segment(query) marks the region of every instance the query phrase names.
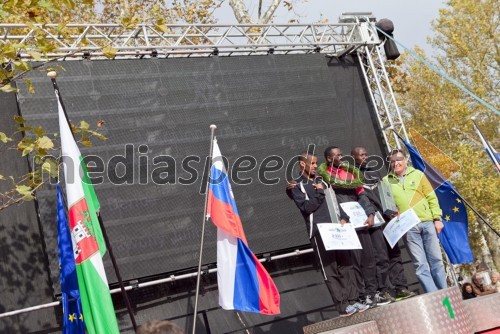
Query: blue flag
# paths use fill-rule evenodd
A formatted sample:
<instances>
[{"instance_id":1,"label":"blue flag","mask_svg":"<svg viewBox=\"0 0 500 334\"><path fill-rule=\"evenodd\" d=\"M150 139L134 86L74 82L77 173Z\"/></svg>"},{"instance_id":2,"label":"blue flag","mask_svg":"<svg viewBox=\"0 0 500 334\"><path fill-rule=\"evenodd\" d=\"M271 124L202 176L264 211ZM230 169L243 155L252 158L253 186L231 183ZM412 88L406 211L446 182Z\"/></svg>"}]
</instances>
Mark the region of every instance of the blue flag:
<instances>
[{"instance_id":1,"label":"blue flag","mask_svg":"<svg viewBox=\"0 0 500 334\"><path fill-rule=\"evenodd\" d=\"M80 296L73 250L72 240L67 219L65 206L63 200L61 190L59 185L57 185L57 195L58 199L57 206L58 236L59 259L60 265L60 276L62 295L63 319L63 333L68 334L79 333L84 334L84 326L82 309L81 305Z\"/></svg>"},{"instance_id":2,"label":"blue flag","mask_svg":"<svg viewBox=\"0 0 500 334\"><path fill-rule=\"evenodd\" d=\"M412 161L413 167L425 173L426 176L432 185L438 199L441 208L443 212L443 218L444 228L438 236L444 249L452 264L461 264L473 262L474 258L468 240L468 221L466 209L462 199L457 193L451 183L446 180L443 176L426 161L422 158L418 151L403 139L403 142L408 150Z\"/></svg>"}]
</instances>

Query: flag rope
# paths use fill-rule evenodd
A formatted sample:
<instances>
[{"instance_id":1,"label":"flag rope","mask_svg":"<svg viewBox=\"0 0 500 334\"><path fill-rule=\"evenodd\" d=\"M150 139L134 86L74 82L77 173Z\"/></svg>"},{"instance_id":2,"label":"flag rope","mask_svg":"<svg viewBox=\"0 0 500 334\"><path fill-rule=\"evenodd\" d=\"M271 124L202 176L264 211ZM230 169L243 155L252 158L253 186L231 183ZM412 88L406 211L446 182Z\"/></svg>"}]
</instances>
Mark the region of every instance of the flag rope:
<instances>
[{"instance_id":1,"label":"flag rope","mask_svg":"<svg viewBox=\"0 0 500 334\"><path fill-rule=\"evenodd\" d=\"M479 102L481 104L492 111L498 115L500 115L500 113L494 106L487 102L482 99L472 92L466 88L455 79L450 77L446 73L439 69L433 64L428 61L414 51L404 45L393 37L388 34L379 28L377 26L376 29L388 38L392 40L411 54L415 58L424 64L432 70L444 78L469 95Z\"/></svg>"}]
</instances>

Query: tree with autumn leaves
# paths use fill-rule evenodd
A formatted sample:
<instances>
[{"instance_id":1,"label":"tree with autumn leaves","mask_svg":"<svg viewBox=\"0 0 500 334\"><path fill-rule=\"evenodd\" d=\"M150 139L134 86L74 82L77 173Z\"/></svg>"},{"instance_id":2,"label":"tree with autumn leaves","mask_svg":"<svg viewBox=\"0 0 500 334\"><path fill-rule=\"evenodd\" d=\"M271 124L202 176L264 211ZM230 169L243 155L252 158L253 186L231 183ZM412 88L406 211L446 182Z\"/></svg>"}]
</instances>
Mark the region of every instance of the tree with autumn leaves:
<instances>
[{"instance_id":1,"label":"tree with autumn leaves","mask_svg":"<svg viewBox=\"0 0 500 334\"><path fill-rule=\"evenodd\" d=\"M58 65L57 58L49 58L47 54L57 49L57 41L48 37L46 32L42 29L44 24L57 23L56 33L60 36L74 33L74 28L69 28L67 23L116 23L125 28L130 28L142 23L152 24L158 31L167 32L167 23L214 23L213 12L220 4L222 0L174 0L173 3L153 0L86 0L82 1L66 0L29 0L12 0L0 2L0 23L25 23L33 32L30 38L19 44L4 39L0 44L0 93L13 93L17 91L16 84L21 79L31 93L36 93L29 79L23 76L33 70L50 70L52 66L63 72L63 67ZM12 205L32 200L37 189L43 186L47 179L44 175L57 176L59 168L59 149L55 144L57 134L49 134L37 124L30 124L20 116L13 115L13 121L17 124L16 131L12 133L6 133L0 129L0 141L8 148L18 149L22 158L30 154L32 158L32 171L24 175L3 175L0 170L0 182L4 182L0 192L0 211ZM107 140L99 131L104 122L90 125L83 120L71 125L79 144L90 146L94 139ZM113 58L116 52L109 41L104 41L101 46L104 55L109 58ZM18 56L22 52L29 55L35 63ZM19 35L27 32L19 28ZM11 35L17 31L10 31Z\"/></svg>"},{"instance_id":2,"label":"tree with autumn leaves","mask_svg":"<svg viewBox=\"0 0 500 334\"><path fill-rule=\"evenodd\" d=\"M35 60L47 63L48 59L45 55L55 50L58 45L54 39L47 38L47 34L37 25L52 24L57 24L56 34L63 36L74 32L67 27L68 23L100 23L105 24L116 23L125 28L131 28L143 23L152 24L159 32L168 33L167 24L183 23L194 24L209 24L217 22L212 14L226 0L175 0L171 1L149 0L84 0L80 1L72 0L8 0L0 3L0 23L10 23L25 24L34 31L29 43L13 43L6 41L0 42L0 57L2 65L0 69L0 90L4 92L12 92L16 90L11 83L22 78L23 74L33 69L33 65L29 62L20 59L19 54L24 50ZM262 14L263 0L258 0L258 18L252 18L248 11L244 0L228 0L238 23L265 24L271 22L274 14L281 3L290 11L293 7L293 1L272 0ZM111 42L102 45L103 54L109 58L113 58L116 52L111 46ZM28 79L27 87L33 89ZM21 35L25 31L18 29Z\"/></svg>"},{"instance_id":3,"label":"tree with autumn leaves","mask_svg":"<svg viewBox=\"0 0 500 334\"><path fill-rule=\"evenodd\" d=\"M61 36L74 32L66 26L70 23L116 23L126 28L130 28L142 23L152 24L160 31L166 32L166 23L192 23L205 24L214 23L213 11L220 6L222 0L174 0L173 3L155 0L85 0L81 1L71 0L32 0L28 1L20 0L11 0L0 3L0 23L19 23L28 25L34 32L30 39L24 43L13 43L6 41L0 44L0 56L2 64L0 71L0 91L9 92L16 90L10 83L21 78L24 73L33 69L32 63L24 61L18 56L20 52L25 51L36 61L48 62L46 55L57 48L57 43L54 39L50 39L47 35L38 25L53 23L57 24L56 33ZM115 56L109 42L102 45L105 54L111 59ZM28 81L27 86L31 87Z\"/></svg>"},{"instance_id":4,"label":"tree with autumn leaves","mask_svg":"<svg viewBox=\"0 0 500 334\"><path fill-rule=\"evenodd\" d=\"M474 129L471 117L475 117L484 134L494 147L500 147L500 141L498 136L500 116L482 104L419 61L407 53L398 62L397 71L392 71L392 85L399 103L404 111L405 125L423 135L459 166L454 174L450 173L450 165L443 161L429 159L431 163L445 175L450 175L451 181L464 198L468 200L496 229L500 231L500 178L484 149ZM430 41L434 52L431 60L442 71L498 110L499 105L500 61L499 47L500 43L500 32L499 28L500 8L496 0L451 0L440 12L439 18L433 23L434 36ZM498 236L489 229L473 212L469 210L469 235L471 247L478 262L484 261L491 267L500 269L500 244ZM422 57L429 58L420 48L415 51Z\"/></svg>"}]
</instances>

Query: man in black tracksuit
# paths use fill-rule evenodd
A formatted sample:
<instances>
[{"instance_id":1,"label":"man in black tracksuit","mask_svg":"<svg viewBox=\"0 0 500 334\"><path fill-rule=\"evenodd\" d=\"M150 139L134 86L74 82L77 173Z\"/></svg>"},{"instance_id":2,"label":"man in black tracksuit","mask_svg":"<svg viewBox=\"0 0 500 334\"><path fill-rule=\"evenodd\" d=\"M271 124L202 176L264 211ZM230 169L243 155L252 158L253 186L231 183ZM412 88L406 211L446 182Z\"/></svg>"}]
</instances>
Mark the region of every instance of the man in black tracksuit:
<instances>
[{"instance_id":1,"label":"man in black tracksuit","mask_svg":"<svg viewBox=\"0 0 500 334\"><path fill-rule=\"evenodd\" d=\"M342 163L342 151L337 147L333 146L327 148L324 153L326 162L320 166L319 173L326 181L330 183L336 195L338 203L357 202L362 206L368 218L365 224L368 227L356 230L359 239L362 246L362 250L352 250L355 256L354 267L355 275L359 293L359 299L371 307L388 304L392 301L378 291L379 285L377 281L376 261L375 254L370 235L369 228L373 226L376 210L364 192L362 180L355 174L360 172L355 168Z\"/></svg>"},{"instance_id":2,"label":"man in black tracksuit","mask_svg":"<svg viewBox=\"0 0 500 334\"><path fill-rule=\"evenodd\" d=\"M332 223L327 204L325 200L325 194L324 189L328 186L317 179L318 182L314 182L316 178L317 157L309 153L304 153L299 156L299 161L301 168L301 175L296 181L291 183L287 189L287 194L295 203L300 210L306 222L307 231L313 247L315 256L321 269L327 286L334 302L341 316L346 316L366 310L368 307L357 302L358 294L357 286L353 283L353 275L352 256L351 251L337 250L326 251L317 226L318 223ZM341 209L341 218L344 223L350 219Z\"/></svg>"},{"instance_id":3,"label":"man in black tracksuit","mask_svg":"<svg viewBox=\"0 0 500 334\"><path fill-rule=\"evenodd\" d=\"M402 262L401 253L398 243L392 249L383 235L383 227L376 227L369 229L375 256L377 272L377 280L379 285L379 289L384 290L385 287L394 290L396 300L400 300L415 296L415 293L408 290L407 283ZM367 164L367 150L363 147L354 147L351 152L351 156L353 157L357 167L363 172L365 181L364 192L371 203L381 214L383 210L378 191L377 186L381 178L379 172L370 168Z\"/></svg>"}]
</instances>

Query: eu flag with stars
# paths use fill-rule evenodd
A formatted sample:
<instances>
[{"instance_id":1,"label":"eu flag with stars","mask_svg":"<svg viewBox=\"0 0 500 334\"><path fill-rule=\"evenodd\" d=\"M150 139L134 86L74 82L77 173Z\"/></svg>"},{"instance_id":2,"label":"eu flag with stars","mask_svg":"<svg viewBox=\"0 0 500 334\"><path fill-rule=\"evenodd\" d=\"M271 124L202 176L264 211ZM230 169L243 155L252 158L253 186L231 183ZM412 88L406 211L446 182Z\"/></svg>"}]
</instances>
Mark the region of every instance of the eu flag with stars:
<instances>
[{"instance_id":1,"label":"eu flag with stars","mask_svg":"<svg viewBox=\"0 0 500 334\"><path fill-rule=\"evenodd\" d=\"M74 256L72 241L66 214L66 209L64 204L60 186L57 184L57 196L58 200L57 205L58 237L59 258L60 268L60 277L62 296L63 318L63 333L68 334L79 333L84 334L84 326L82 310Z\"/></svg>"},{"instance_id":2,"label":"eu flag with stars","mask_svg":"<svg viewBox=\"0 0 500 334\"><path fill-rule=\"evenodd\" d=\"M468 221L466 209L462 199L457 193L454 187L435 169L426 161L422 157L416 149L410 145L407 141L402 140L409 152L412 161L413 167L425 173L426 176L432 185L438 199L440 207L443 212L443 217L444 228L438 236L444 249L452 264L461 264L473 262L474 258L468 240Z\"/></svg>"}]
</instances>

